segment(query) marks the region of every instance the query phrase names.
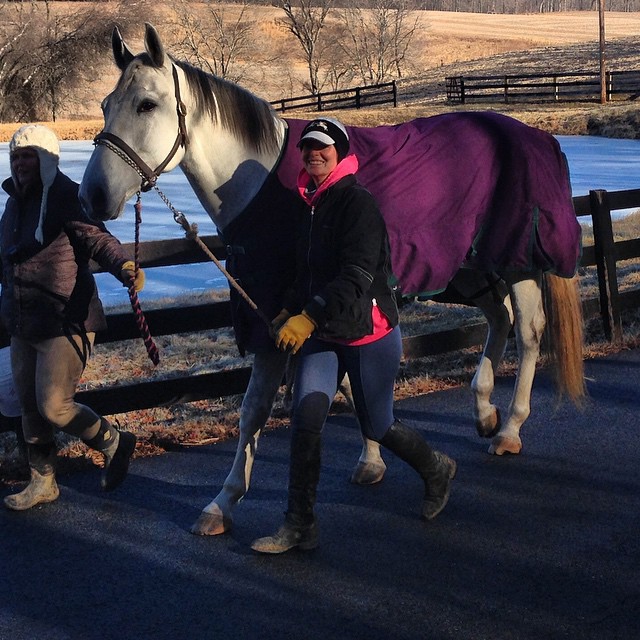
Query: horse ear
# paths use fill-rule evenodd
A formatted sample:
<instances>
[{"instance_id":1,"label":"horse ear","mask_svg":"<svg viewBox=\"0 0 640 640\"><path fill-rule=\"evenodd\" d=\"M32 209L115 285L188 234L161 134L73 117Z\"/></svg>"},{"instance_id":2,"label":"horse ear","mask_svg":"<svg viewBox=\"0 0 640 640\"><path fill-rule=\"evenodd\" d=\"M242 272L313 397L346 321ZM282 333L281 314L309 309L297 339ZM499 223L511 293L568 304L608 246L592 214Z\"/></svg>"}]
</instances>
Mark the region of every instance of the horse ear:
<instances>
[{"instance_id":1,"label":"horse ear","mask_svg":"<svg viewBox=\"0 0 640 640\"><path fill-rule=\"evenodd\" d=\"M164 63L165 52L158 33L154 27L150 24L146 22L145 27L145 47L155 67L162 67Z\"/></svg>"},{"instance_id":2,"label":"horse ear","mask_svg":"<svg viewBox=\"0 0 640 640\"><path fill-rule=\"evenodd\" d=\"M123 39L120 31L117 26L113 28L112 37L112 48L115 62L121 71L125 69L134 57L134 55L128 48Z\"/></svg>"}]
</instances>

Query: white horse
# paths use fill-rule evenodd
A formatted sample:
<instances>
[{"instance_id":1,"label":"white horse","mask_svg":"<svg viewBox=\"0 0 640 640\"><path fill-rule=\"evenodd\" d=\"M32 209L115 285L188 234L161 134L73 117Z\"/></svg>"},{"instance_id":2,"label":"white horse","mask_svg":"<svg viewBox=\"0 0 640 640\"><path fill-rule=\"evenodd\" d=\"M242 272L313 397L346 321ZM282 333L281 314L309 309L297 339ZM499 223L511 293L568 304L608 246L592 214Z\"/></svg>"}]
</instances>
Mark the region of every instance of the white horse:
<instances>
[{"instance_id":1,"label":"white horse","mask_svg":"<svg viewBox=\"0 0 640 640\"><path fill-rule=\"evenodd\" d=\"M352 147L360 161L359 179L377 197L389 229L393 265L402 294L436 293L448 286L483 310L490 331L472 384L474 417L479 436L491 438L490 454L521 453L520 429L530 412L530 396L547 313L552 310L550 340L556 360L558 390L577 402L584 394L581 303L574 274L580 253L580 229L573 212L564 157L553 137L502 115L462 113L418 120L396 127L348 128ZM274 290L243 277L243 261L250 255L253 269L269 271L271 260L282 266L293 252L286 229L296 211L295 179L300 165L295 145L305 121L279 118L266 102L247 91L168 55L155 28L146 24L144 53L133 55L116 27L112 39L113 55L122 74L114 90L102 103L105 123L82 180L79 196L88 214L99 220L118 218L130 196L153 185L160 174L179 166L226 242L231 237L228 264L237 265L242 283L271 319L279 310L281 281ZM234 506L247 492L259 434L268 417L285 369L286 356L273 349L257 350L251 378L243 403L238 447L233 466L219 494L204 509L191 531L212 536L230 530ZM495 373L514 326L520 361L512 399L504 422L491 400ZM366 483L378 481L386 470L377 443L366 440L352 481ZM236 317L244 317L244 332L262 324L243 301L232 296ZM241 338L250 346L252 336ZM548 294L542 297L543 280Z\"/></svg>"}]
</instances>

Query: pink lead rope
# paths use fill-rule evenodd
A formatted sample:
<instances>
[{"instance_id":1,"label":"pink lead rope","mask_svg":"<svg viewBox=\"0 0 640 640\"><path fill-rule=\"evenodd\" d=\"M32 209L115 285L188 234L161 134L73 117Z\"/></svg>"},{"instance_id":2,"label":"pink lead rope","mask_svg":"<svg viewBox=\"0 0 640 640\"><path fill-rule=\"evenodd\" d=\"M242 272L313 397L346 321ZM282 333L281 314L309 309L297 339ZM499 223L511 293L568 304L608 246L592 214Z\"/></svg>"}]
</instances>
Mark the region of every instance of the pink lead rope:
<instances>
[{"instance_id":1,"label":"pink lead rope","mask_svg":"<svg viewBox=\"0 0 640 640\"><path fill-rule=\"evenodd\" d=\"M135 256L134 260L135 270L135 275L128 285L128 292L132 308L134 312L137 325L141 335L149 357L156 367L159 362L159 351L152 337L145 317L143 313L139 302L138 295L135 289L135 280L137 276L139 268L139 229L141 222L141 197L139 192L134 208L136 214L135 235Z\"/></svg>"}]
</instances>

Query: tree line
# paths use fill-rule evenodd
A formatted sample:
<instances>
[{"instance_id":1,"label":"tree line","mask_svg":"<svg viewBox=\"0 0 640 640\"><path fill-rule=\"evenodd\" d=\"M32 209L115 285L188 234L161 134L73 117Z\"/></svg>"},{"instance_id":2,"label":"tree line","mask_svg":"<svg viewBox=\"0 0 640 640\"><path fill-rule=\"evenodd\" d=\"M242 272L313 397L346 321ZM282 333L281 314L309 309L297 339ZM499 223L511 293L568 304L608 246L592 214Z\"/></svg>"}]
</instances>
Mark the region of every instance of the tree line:
<instances>
[{"instance_id":1,"label":"tree line","mask_svg":"<svg viewBox=\"0 0 640 640\"><path fill-rule=\"evenodd\" d=\"M142 7L136 0L121 0L105 3L78 3L62 8L56 2L46 0L38 2L19 1L13 2L0 2L0 122L14 122L56 120L59 110L73 93L75 100L82 99L82 91L88 95L92 81L102 72L97 61L104 56L105 44L110 42L111 32L115 23L126 25L139 24L144 18Z\"/></svg>"},{"instance_id":2,"label":"tree line","mask_svg":"<svg viewBox=\"0 0 640 640\"><path fill-rule=\"evenodd\" d=\"M598 9L598 0L417 0L414 8L425 10L507 14L515 14L578 11L594 11ZM605 4L605 9L609 11L628 12L640 11L640 0L603 0Z\"/></svg>"}]
</instances>

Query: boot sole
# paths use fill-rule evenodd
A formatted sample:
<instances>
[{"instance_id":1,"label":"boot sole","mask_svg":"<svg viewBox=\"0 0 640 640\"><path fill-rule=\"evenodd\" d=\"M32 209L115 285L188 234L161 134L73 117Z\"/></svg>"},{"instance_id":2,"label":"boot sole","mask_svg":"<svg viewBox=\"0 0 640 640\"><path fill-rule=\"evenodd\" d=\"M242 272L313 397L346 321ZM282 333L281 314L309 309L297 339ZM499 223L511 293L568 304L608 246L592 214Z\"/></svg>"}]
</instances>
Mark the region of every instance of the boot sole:
<instances>
[{"instance_id":1,"label":"boot sole","mask_svg":"<svg viewBox=\"0 0 640 640\"><path fill-rule=\"evenodd\" d=\"M273 546L271 547L260 547L257 545L251 545L251 549L257 553L263 554L274 555L285 553L292 550L311 551L318 547L317 541L312 542L307 542L285 547L287 548Z\"/></svg>"}]
</instances>

